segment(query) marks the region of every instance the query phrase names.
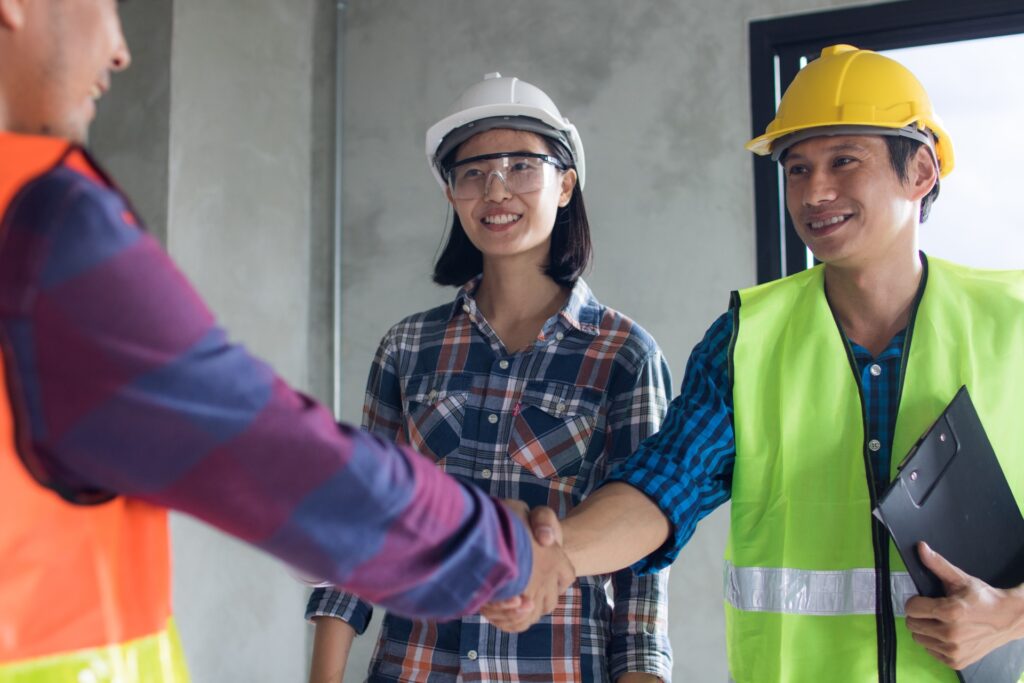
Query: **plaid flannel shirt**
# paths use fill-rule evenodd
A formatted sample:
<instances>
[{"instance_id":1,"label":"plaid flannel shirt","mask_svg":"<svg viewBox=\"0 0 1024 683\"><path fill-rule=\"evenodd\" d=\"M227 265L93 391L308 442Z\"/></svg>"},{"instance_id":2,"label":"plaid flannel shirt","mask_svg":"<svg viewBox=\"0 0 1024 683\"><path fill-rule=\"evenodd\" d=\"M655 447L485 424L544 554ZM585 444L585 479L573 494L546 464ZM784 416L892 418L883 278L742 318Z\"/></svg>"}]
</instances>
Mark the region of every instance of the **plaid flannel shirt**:
<instances>
[{"instance_id":1,"label":"plaid flannel shirt","mask_svg":"<svg viewBox=\"0 0 1024 683\"><path fill-rule=\"evenodd\" d=\"M658 427L666 408L670 374L659 348L648 334L625 316L600 305L582 280L577 282L565 307L544 325L535 344L525 351L510 354L478 310L473 295L479 279L461 288L454 303L409 317L392 328L381 343L369 375L363 427L383 437L408 442L447 472L500 498L520 499L532 506L548 505L563 517ZM565 594L554 612L522 635L502 633L477 615L446 623L413 621L386 615L368 676L372 681L549 681L586 683L611 680L628 671L647 672L671 680L671 649L667 632L667 570L641 578L625 569L610 576L581 578ZM307 617L330 616L346 620L361 634L370 619L372 608L353 596L330 589L316 589L308 602Z\"/></svg>"}]
</instances>

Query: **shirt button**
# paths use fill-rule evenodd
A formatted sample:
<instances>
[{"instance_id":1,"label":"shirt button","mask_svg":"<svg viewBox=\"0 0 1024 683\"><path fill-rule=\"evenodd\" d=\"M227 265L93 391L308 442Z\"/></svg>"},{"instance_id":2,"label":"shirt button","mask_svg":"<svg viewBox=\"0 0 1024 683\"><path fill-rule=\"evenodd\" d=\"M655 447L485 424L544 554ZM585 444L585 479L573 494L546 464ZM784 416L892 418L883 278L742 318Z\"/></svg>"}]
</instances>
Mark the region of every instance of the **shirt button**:
<instances>
[{"instance_id":1,"label":"shirt button","mask_svg":"<svg viewBox=\"0 0 1024 683\"><path fill-rule=\"evenodd\" d=\"M478 658L478 654L476 650L471 650L467 652L467 658L471 660L475 660Z\"/></svg>"},{"instance_id":2,"label":"shirt button","mask_svg":"<svg viewBox=\"0 0 1024 683\"><path fill-rule=\"evenodd\" d=\"M471 309L471 307L467 304L463 304L462 309L465 313L470 313Z\"/></svg>"},{"instance_id":3,"label":"shirt button","mask_svg":"<svg viewBox=\"0 0 1024 683\"><path fill-rule=\"evenodd\" d=\"M509 364L508 360L504 359L500 360L498 364L500 369L505 370L509 368Z\"/></svg>"},{"instance_id":4,"label":"shirt button","mask_svg":"<svg viewBox=\"0 0 1024 683\"><path fill-rule=\"evenodd\" d=\"M494 424L498 423L498 416L495 414L490 414L487 419L489 423Z\"/></svg>"},{"instance_id":5,"label":"shirt button","mask_svg":"<svg viewBox=\"0 0 1024 683\"><path fill-rule=\"evenodd\" d=\"M481 477L485 479L490 479L492 475L492 471L489 469L484 468L481 472Z\"/></svg>"},{"instance_id":6,"label":"shirt button","mask_svg":"<svg viewBox=\"0 0 1024 683\"><path fill-rule=\"evenodd\" d=\"M881 447L881 443L878 439L873 439L868 442L868 447L870 451L875 452L879 451Z\"/></svg>"},{"instance_id":7,"label":"shirt button","mask_svg":"<svg viewBox=\"0 0 1024 683\"><path fill-rule=\"evenodd\" d=\"M438 396L438 391L436 390L431 390L428 395L428 401L432 402L436 400Z\"/></svg>"},{"instance_id":8,"label":"shirt button","mask_svg":"<svg viewBox=\"0 0 1024 683\"><path fill-rule=\"evenodd\" d=\"M882 374L882 369L880 365L876 364L872 364L869 369L872 376L877 377Z\"/></svg>"},{"instance_id":9,"label":"shirt button","mask_svg":"<svg viewBox=\"0 0 1024 683\"><path fill-rule=\"evenodd\" d=\"M561 402L557 404L557 411L560 413L564 413L567 407L565 403Z\"/></svg>"},{"instance_id":10,"label":"shirt button","mask_svg":"<svg viewBox=\"0 0 1024 683\"><path fill-rule=\"evenodd\" d=\"M564 333L560 332L557 332L555 336L556 340L560 341L564 339Z\"/></svg>"}]
</instances>

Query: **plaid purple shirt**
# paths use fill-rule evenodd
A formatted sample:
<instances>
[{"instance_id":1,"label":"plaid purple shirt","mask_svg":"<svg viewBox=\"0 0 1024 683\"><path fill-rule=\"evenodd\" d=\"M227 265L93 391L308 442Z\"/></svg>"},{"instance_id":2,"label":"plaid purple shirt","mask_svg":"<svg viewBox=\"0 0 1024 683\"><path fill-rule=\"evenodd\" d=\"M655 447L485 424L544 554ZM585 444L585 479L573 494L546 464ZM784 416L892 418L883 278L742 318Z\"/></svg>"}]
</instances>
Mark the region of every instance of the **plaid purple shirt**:
<instances>
[{"instance_id":1,"label":"plaid purple shirt","mask_svg":"<svg viewBox=\"0 0 1024 683\"><path fill-rule=\"evenodd\" d=\"M326 410L286 385L271 368L228 340L203 303L154 239L139 228L125 199L96 172L76 171L62 162L22 188L2 216L0 252L0 338L22 459L38 479L71 500L123 494L189 513L268 552L313 575L324 577L405 614L446 618L475 610L489 600L517 595L524 589L533 558L527 528L477 489L440 473L416 453L344 425L338 426ZM18 155L4 151L19 144L19 137L0 132L0 171Z\"/></svg>"},{"instance_id":2,"label":"plaid purple shirt","mask_svg":"<svg viewBox=\"0 0 1024 683\"><path fill-rule=\"evenodd\" d=\"M578 281L564 309L545 324L536 343L526 351L509 354L480 312L472 295L478 280L462 288L453 303L407 318L392 328L381 343L369 375L363 426L384 438L410 442L445 471L494 495L552 507L562 517L579 502L661 424L671 383L669 369L652 337L626 317L599 304L583 281ZM502 633L477 616L446 623L415 622L386 615L369 675L371 681L553 681L561 683L609 681L628 671L647 672L671 680L671 649L667 633L667 570L640 579L627 570L608 576L579 579L563 598L555 612L521 635ZM368 604L335 590L319 589L311 595L306 615L341 617L362 633L372 613Z\"/></svg>"}]
</instances>

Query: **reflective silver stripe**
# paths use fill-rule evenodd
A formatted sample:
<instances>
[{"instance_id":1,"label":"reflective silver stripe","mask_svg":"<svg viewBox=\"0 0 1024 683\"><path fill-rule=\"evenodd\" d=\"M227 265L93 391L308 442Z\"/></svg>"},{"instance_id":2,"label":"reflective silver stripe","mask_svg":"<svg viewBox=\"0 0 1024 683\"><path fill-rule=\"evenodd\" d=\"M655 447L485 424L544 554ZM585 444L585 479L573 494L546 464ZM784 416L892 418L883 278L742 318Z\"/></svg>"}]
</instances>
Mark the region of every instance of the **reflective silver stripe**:
<instances>
[{"instance_id":1,"label":"reflective silver stripe","mask_svg":"<svg viewBox=\"0 0 1024 683\"><path fill-rule=\"evenodd\" d=\"M754 567L737 567L726 561L725 566L725 600L736 609L747 611L813 615L838 615L875 614L875 571L871 569L858 569L835 571L823 571ZM904 605L909 598L917 594L916 588L907 572L891 572L894 613L899 617L904 616Z\"/></svg>"}]
</instances>

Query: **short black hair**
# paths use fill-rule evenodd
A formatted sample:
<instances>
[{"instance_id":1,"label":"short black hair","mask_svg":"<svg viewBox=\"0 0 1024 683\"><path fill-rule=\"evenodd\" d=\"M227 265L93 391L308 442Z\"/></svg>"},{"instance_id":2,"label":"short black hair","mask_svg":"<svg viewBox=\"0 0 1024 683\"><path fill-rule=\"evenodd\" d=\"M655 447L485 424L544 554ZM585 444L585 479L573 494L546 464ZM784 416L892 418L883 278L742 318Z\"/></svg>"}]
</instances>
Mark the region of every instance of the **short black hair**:
<instances>
[{"instance_id":1,"label":"short black hair","mask_svg":"<svg viewBox=\"0 0 1024 683\"><path fill-rule=\"evenodd\" d=\"M904 183L908 180L908 167L910 162L924 142L903 136L883 136L888 148L891 165L900 181ZM929 216L932 205L939 194L940 186L939 178L937 176L935 183L929 193L921 199L920 222L924 223Z\"/></svg>"},{"instance_id":2,"label":"short black hair","mask_svg":"<svg viewBox=\"0 0 1024 683\"><path fill-rule=\"evenodd\" d=\"M587 269L592 257L592 244L589 224L581 188L577 181L567 206L558 208L552 233L548 263L544 272L558 284L571 288ZM434 282L441 285L461 286L483 272L483 254L472 243L466 234L457 213L453 210L453 218L447 241L435 263L433 277ZM572 156L568 149L557 141L544 137L552 155L560 161L565 168L574 168ZM441 161L442 175L446 177L455 162L458 147L447 154Z\"/></svg>"}]
</instances>

